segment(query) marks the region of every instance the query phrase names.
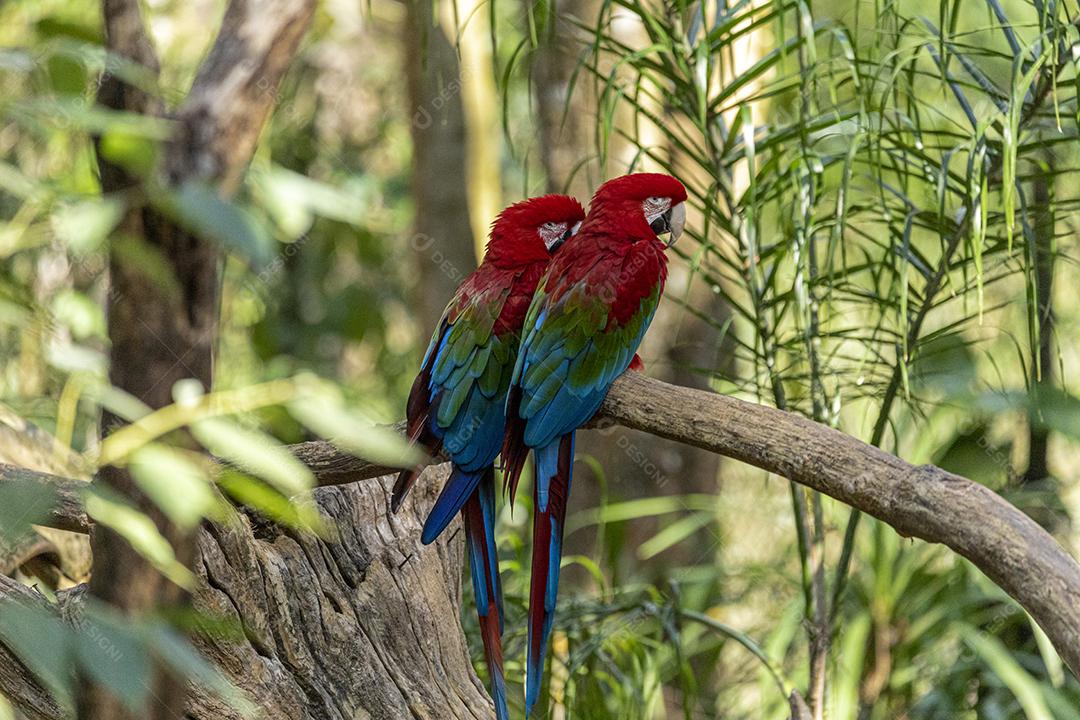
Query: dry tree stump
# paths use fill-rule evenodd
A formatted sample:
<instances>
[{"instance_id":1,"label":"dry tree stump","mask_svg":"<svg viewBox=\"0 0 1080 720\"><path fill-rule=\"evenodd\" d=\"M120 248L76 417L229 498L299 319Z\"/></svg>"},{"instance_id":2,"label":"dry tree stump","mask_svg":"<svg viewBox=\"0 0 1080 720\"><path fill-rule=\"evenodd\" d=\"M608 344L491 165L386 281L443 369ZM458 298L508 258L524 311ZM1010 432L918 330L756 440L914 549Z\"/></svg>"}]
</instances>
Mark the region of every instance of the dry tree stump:
<instances>
[{"instance_id":1,"label":"dry tree stump","mask_svg":"<svg viewBox=\"0 0 1080 720\"><path fill-rule=\"evenodd\" d=\"M388 512L393 476L316 489L312 494L322 513L336 524L337 539L326 540L243 515L237 524L205 526L199 535L198 588L193 599L196 609L211 616L225 618L243 626L247 641L199 638L195 644L236 685L254 698L267 718L309 720L487 718L494 709L473 669L458 619L460 610L463 543L460 536L425 547L419 541L423 519L446 478L447 466L430 468L397 515ZM203 689L192 687L188 715L203 720L237 717Z\"/></svg>"},{"instance_id":2,"label":"dry tree stump","mask_svg":"<svg viewBox=\"0 0 1080 720\"><path fill-rule=\"evenodd\" d=\"M429 468L397 515L388 511L393 475L316 488L311 493L322 514L335 525L335 537L324 539L240 511L227 523L205 523L198 535L193 608L214 627L233 626L243 633L194 633L194 646L248 697L264 720L456 720L490 718L495 710L474 671L460 623L463 538L452 530L430 547L419 543L423 521L447 476L448 465ZM60 720L64 716L58 705L9 651L0 644L0 688L30 720ZM241 720L243 715L209 690L194 683L188 686L186 720ZM60 615L77 627L86 592L85 585L58 594ZM0 595L54 609L41 594L6 577L0 577Z\"/></svg>"}]
</instances>

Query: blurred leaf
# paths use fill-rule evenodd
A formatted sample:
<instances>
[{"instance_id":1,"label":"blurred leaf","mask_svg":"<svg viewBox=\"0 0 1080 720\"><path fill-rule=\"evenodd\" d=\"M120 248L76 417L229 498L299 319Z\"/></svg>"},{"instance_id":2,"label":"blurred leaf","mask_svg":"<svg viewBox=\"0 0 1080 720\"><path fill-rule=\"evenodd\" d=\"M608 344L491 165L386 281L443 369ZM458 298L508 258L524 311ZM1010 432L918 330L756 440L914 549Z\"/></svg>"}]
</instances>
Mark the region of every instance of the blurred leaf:
<instances>
[{"instance_id":1,"label":"blurred leaf","mask_svg":"<svg viewBox=\"0 0 1080 720\"><path fill-rule=\"evenodd\" d=\"M1058 432L1074 440L1080 440L1080 399L1058 388L1046 385L1038 385L1036 391L1033 395L1033 406L1032 411L1037 422L1050 431Z\"/></svg>"},{"instance_id":2,"label":"blurred leaf","mask_svg":"<svg viewBox=\"0 0 1080 720\"><path fill-rule=\"evenodd\" d=\"M33 99L15 102L7 106L8 114L30 129L43 130L43 123L59 130L77 130L92 134L104 134L110 132L123 132L158 141L168 140L173 126L167 119L147 115L111 110L89 102L83 97L64 96L59 98L38 97Z\"/></svg>"},{"instance_id":3,"label":"blurred leaf","mask_svg":"<svg viewBox=\"0 0 1080 720\"><path fill-rule=\"evenodd\" d=\"M276 165L272 170L264 174L262 178L272 199L281 204L302 207L315 214L342 222L355 225L362 223L365 215L364 206L356 196L334 186L314 180L308 177Z\"/></svg>"},{"instance_id":4,"label":"blurred leaf","mask_svg":"<svg viewBox=\"0 0 1080 720\"><path fill-rule=\"evenodd\" d=\"M119 699L136 717L145 713L152 680L152 667L146 646L139 633L139 625L133 624L129 618L124 618L105 606L94 603L87 607L79 625L79 631L74 634L74 647L80 668Z\"/></svg>"},{"instance_id":5,"label":"blurred leaf","mask_svg":"<svg viewBox=\"0 0 1080 720\"><path fill-rule=\"evenodd\" d=\"M135 422L151 413L152 409L135 396L110 384L103 382L89 385L86 389L86 396L96 402L104 409L129 422Z\"/></svg>"},{"instance_id":6,"label":"blurred leaf","mask_svg":"<svg viewBox=\"0 0 1080 720\"><path fill-rule=\"evenodd\" d=\"M1065 673L1063 661L1047 635L1033 618L1029 614L1027 618L1034 634L1041 655L1048 674L1054 687L1059 688L1065 684Z\"/></svg>"},{"instance_id":7,"label":"blurred leaf","mask_svg":"<svg viewBox=\"0 0 1080 720\"><path fill-rule=\"evenodd\" d=\"M977 378L975 362L967 343L960 334L951 333L942 335L924 344L919 351L917 358L910 371L913 384L917 387L934 389L953 397L969 391L973 386Z\"/></svg>"},{"instance_id":8,"label":"blurred leaf","mask_svg":"<svg viewBox=\"0 0 1080 720\"><path fill-rule=\"evenodd\" d=\"M34 57L23 49L15 48L0 48L0 70L7 72L19 72L26 73L32 71L35 66Z\"/></svg>"},{"instance_id":9,"label":"blurred leaf","mask_svg":"<svg viewBox=\"0 0 1080 720\"><path fill-rule=\"evenodd\" d=\"M71 289L63 289L55 295L52 301L52 312L57 321L69 328L76 339L84 339L89 337L106 338L106 330L104 313L102 307L96 302L82 293Z\"/></svg>"},{"instance_id":10,"label":"blurred leaf","mask_svg":"<svg viewBox=\"0 0 1080 720\"><path fill-rule=\"evenodd\" d=\"M679 543L714 521L715 515L709 512L697 512L681 518L670 524L658 533L639 545L637 553L640 560L648 560Z\"/></svg>"},{"instance_id":11,"label":"blurred leaf","mask_svg":"<svg viewBox=\"0 0 1080 720\"><path fill-rule=\"evenodd\" d=\"M288 236L298 237L307 232L314 221L314 214L307 204L300 201L290 193L286 183L282 183L277 180L281 173L277 169L269 171L253 172L253 185L260 203Z\"/></svg>"},{"instance_id":12,"label":"blurred leaf","mask_svg":"<svg viewBox=\"0 0 1080 720\"><path fill-rule=\"evenodd\" d=\"M224 248L249 259L257 266L265 265L274 254L275 244L266 231L255 219L251 213L235 204L221 198L214 189L202 183L186 182L177 190L165 190L157 199L158 204L169 214L195 234L216 241Z\"/></svg>"},{"instance_id":13,"label":"blurred leaf","mask_svg":"<svg viewBox=\"0 0 1080 720\"><path fill-rule=\"evenodd\" d=\"M425 455L409 443L396 431L373 424L371 420L357 415L344 407L340 395L327 384L314 385L309 383L299 399L288 404L289 412L298 420L313 431L343 449L370 462L395 467L409 467L422 461Z\"/></svg>"},{"instance_id":14,"label":"blurred leaf","mask_svg":"<svg viewBox=\"0 0 1080 720\"><path fill-rule=\"evenodd\" d=\"M960 623L958 628L963 639L1011 691L1021 705L1028 720L1054 720L1043 696L1039 684L1011 655L1008 650L1000 640L966 623Z\"/></svg>"},{"instance_id":15,"label":"blurred leaf","mask_svg":"<svg viewBox=\"0 0 1080 720\"><path fill-rule=\"evenodd\" d=\"M196 438L215 456L225 459L266 480L288 495L304 492L315 485L315 478L309 469L272 437L260 431L243 427L222 418L208 418L194 422L191 427Z\"/></svg>"},{"instance_id":16,"label":"blurred leaf","mask_svg":"<svg viewBox=\"0 0 1080 720\"><path fill-rule=\"evenodd\" d=\"M270 519L284 525L316 533L321 536L326 536L330 529L324 517L318 512L318 508L312 504L296 502L269 485L230 468L223 468L217 484L233 498L241 503L258 511Z\"/></svg>"},{"instance_id":17,"label":"blurred leaf","mask_svg":"<svg viewBox=\"0 0 1080 720\"><path fill-rule=\"evenodd\" d=\"M8 543L23 536L31 530L31 525L39 523L47 518L51 509L57 502L56 492L48 486L25 477L20 477L19 471L5 472L0 484L0 543Z\"/></svg>"},{"instance_id":18,"label":"blurred leaf","mask_svg":"<svg viewBox=\"0 0 1080 720\"><path fill-rule=\"evenodd\" d=\"M212 488L210 479L201 467L181 451L159 443L150 443L134 451L129 462L129 469L140 487L180 528L187 529L195 527L206 517L221 517L221 509L219 500Z\"/></svg>"},{"instance_id":19,"label":"blurred leaf","mask_svg":"<svg viewBox=\"0 0 1080 720\"><path fill-rule=\"evenodd\" d=\"M109 129L102 134L99 144L99 150L102 156L110 162L123 168L136 177L149 177L156 165L158 153L158 143L155 139L121 129Z\"/></svg>"},{"instance_id":20,"label":"blurred leaf","mask_svg":"<svg viewBox=\"0 0 1080 720\"><path fill-rule=\"evenodd\" d=\"M50 218L53 230L59 239L68 245L74 254L84 254L96 251L115 228L123 216L125 208L123 201L117 197L102 197L97 199L81 201L57 208Z\"/></svg>"},{"instance_id":21,"label":"blurred leaf","mask_svg":"<svg viewBox=\"0 0 1080 720\"><path fill-rule=\"evenodd\" d=\"M717 501L714 496L701 494L684 495L658 496L625 501L609 503L601 507L575 513L567 521L567 534L575 529L598 523L611 523L677 512L698 511L716 511Z\"/></svg>"},{"instance_id":22,"label":"blurred leaf","mask_svg":"<svg viewBox=\"0 0 1080 720\"><path fill-rule=\"evenodd\" d=\"M50 366L68 373L86 372L98 376L104 375L107 370L108 362L104 352L86 346L68 342L58 337L53 337L47 348L46 361Z\"/></svg>"},{"instance_id":23,"label":"blurred leaf","mask_svg":"<svg viewBox=\"0 0 1080 720\"><path fill-rule=\"evenodd\" d=\"M177 301L183 295L170 261L160 248L151 245L140 238L125 233L114 239L110 247L115 260L136 273L144 277L156 286L163 296L171 301Z\"/></svg>"},{"instance_id":24,"label":"blurred leaf","mask_svg":"<svg viewBox=\"0 0 1080 720\"><path fill-rule=\"evenodd\" d=\"M88 43L100 45L102 40L97 24L86 24L68 19L62 16L52 15L47 15L37 20L34 24L34 30L43 38L70 38Z\"/></svg>"},{"instance_id":25,"label":"blurred leaf","mask_svg":"<svg viewBox=\"0 0 1080 720\"><path fill-rule=\"evenodd\" d=\"M1001 489L1012 474L1011 457L1011 446L998 444L992 439L990 427L983 424L978 424L968 431L956 437L933 458L934 464L943 469L974 480L993 489Z\"/></svg>"},{"instance_id":26,"label":"blurred leaf","mask_svg":"<svg viewBox=\"0 0 1080 720\"><path fill-rule=\"evenodd\" d=\"M107 689L137 717L144 713L151 686L152 654L160 658L183 680L210 691L246 716L252 716L253 706L193 649L186 640L159 620L145 620L122 616L113 609L89 598L78 612L74 630L51 609L10 599L0 600L0 639L42 683L67 713L72 711L74 682L78 674L85 674Z\"/></svg>"},{"instance_id":27,"label":"blurred leaf","mask_svg":"<svg viewBox=\"0 0 1080 720\"><path fill-rule=\"evenodd\" d=\"M87 72L83 65L74 58L64 55L53 55L48 58L46 63L51 86L58 93L81 96L85 89L87 81Z\"/></svg>"},{"instance_id":28,"label":"blurred leaf","mask_svg":"<svg viewBox=\"0 0 1080 720\"><path fill-rule=\"evenodd\" d=\"M110 491L96 486L85 493L86 512L96 521L110 527L129 542L133 548L166 577L176 584L187 589L194 587L195 578L189 570L177 561L172 547L150 518Z\"/></svg>"},{"instance_id":29,"label":"blurred leaf","mask_svg":"<svg viewBox=\"0 0 1080 720\"><path fill-rule=\"evenodd\" d=\"M223 700L245 717L258 717L257 709L247 697L234 686L213 666L209 663L180 635L167 625L156 623L149 628L148 639L155 654L166 663L181 677L186 678L201 688L207 689Z\"/></svg>"},{"instance_id":30,"label":"blurred leaf","mask_svg":"<svg viewBox=\"0 0 1080 720\"><path fill-rule=\"evenodd\" d=\"M31 606L12 599L0 599L0 636L4 643L45 687L63 708L70 712L73 707L74 664L75 660L74 639L70 630L56 615L42 607Z\"/></svg>"}]
</instances>

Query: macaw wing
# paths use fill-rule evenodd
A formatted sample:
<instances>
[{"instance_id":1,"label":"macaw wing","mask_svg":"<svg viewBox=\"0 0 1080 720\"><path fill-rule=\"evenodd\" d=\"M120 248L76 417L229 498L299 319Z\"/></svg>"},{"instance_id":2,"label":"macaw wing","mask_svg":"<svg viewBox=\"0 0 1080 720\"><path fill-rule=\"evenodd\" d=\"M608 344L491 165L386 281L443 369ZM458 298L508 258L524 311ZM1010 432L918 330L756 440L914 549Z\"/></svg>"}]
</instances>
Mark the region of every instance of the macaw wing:
<instances>
[{"instance_id":1,"label":"macaw wing","mask_svg":"<svg viewBox=\"0 0 1080 720\"><path fill-rule=\"evenodd\" d=\"M433 435L441 440L444 449L459 468L472 472L491 464L498 452L504 427L504 400L512 373L518 342L516 333L495 333L495 326L509 293L509 286L498 286L485 289L460 299L448 309L425 358L428 401L430 406L428 426Z\"/></svg>"},{"instance_id":2,"label":"macaw wing","mask_svg":"<svg viewBox=\"0 0 1080 720\"><path fill-rule=\"evenodd\" d=\"M656 309L660 293L659 282L641 301L635 312L623 323L615 322L611 312L611 300L614 296L609 274L598 268L569 287L549 297L542 285L526 319L526 333L519 353L512 384L521 391L517 414L524 422L524 442L529 448L545 447L557 438L581 426L595 414L611 383L629 366Z\"/></svg>"}]
</instances>

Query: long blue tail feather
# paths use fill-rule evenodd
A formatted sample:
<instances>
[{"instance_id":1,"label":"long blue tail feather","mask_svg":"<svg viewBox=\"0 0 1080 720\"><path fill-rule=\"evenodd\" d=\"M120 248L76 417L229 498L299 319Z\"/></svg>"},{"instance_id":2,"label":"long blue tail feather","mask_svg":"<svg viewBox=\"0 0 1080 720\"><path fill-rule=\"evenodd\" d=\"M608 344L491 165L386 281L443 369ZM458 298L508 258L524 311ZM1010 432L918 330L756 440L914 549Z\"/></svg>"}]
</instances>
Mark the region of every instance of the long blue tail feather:
<instances>
[{"instance_id":1,"label":"long blue tail feather","mask_svg":"<svg viewBox=\"0 0 1080 720\"><path fill-rule=\"evenodd\" d=\"M560 570L566 505L571 483L574 443L574 432L556 439L552 444L534 451L536 477L534 481L534 512L532 569L529 598L526 691L526 718L539 698L545 658L555 611Z\"/></svg>"},{"instance_id":2,"label":"long blue tail feather","mask_svg":"<svg viewBox=\"0 0 1080 720\"><path fill-rule=\"evenodd\" d=\"M424 526L421 540L423 544L430 544L437 538L462 508L486 472L493 472L491 468L470 472L462 470L455 465L439 497L429 513Z\"/></svg>"},{"instance_id":3,"label":"long blue tail feather","mask_svg":"<svg viewBox=\"0 0 1080 720\"><path fill-rule=\"evenodd\" d=\"M491 682L491 693L495 706L497 720L508 720L501 640L503 629L503 603L494 530L495 508L494 470L490 468L483 472L479 483L469 496L462 510L465 528L471 575L485 653L485 658Z\"/></svg>"}]
</instances>

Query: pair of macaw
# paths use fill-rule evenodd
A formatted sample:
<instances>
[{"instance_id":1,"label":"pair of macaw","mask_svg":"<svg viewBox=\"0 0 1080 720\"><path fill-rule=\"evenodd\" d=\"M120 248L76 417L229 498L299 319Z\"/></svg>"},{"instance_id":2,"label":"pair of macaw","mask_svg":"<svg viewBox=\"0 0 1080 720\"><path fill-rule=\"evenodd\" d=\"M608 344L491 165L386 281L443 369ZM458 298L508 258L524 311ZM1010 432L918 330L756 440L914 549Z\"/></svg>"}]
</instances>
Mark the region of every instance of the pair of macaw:
<instances>
[{"instance_id":1,"label":"pair of macaw","mask_svg":"<svg viewBox=\"0 0 1080 720\"><path fill-rule=\"evenodd\" d=\"M534 451L534 514L526 686L526 717L539 697L544 660L556 604L564 522L571 481L575 431L596 413L614 379L628 368L657 307L666 277L666 247L679 238L685 221L686 190L678 180L665 174L642 173L623 176L604 183L595 193L587 216L574 197L551 195L524 200L505 209L494 222L483 263L459 287L435 331L407 403L407 434L434 454L442 450L452 461L452 473L424 524L422 542L432 543L460 510L463 517L473 585L497 718L508 718L502 656L503 605L494 534L495 504L494 460L502 451L505 488L512 504L528 451ZM414 468L399 474L391 507L396 512L421 470ZM657 237L670 232L667 245Z\"/></svg>"}]
</instances>

